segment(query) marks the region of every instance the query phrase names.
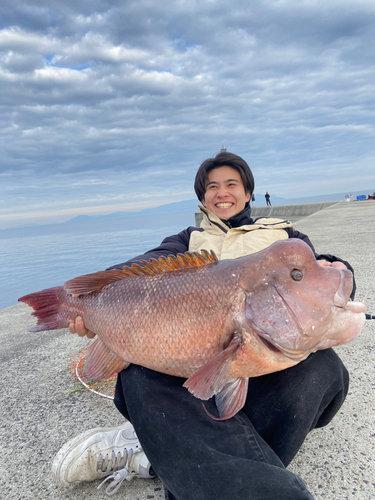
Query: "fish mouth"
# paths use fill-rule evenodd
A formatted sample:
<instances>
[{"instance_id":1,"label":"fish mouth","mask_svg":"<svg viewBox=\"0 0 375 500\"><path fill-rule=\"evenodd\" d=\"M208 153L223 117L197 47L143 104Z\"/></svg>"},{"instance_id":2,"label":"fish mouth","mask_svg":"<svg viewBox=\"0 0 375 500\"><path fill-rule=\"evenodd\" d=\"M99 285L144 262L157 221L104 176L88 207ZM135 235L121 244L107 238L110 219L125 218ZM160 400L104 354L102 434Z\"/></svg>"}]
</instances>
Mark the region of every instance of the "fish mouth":
<instances>
[{"instance_id":1,"label":"fish mouth","mask_svg":"<svg viewBox=\"0 0 375 500\"><path fill-rule=\"evenodd\" d=\"M348 279L345 273L348 270L343 270L339 270L341 277L339 286L335 293L333 300L333 305L338 309L342 309L354 313L365 313L367 308L363 302L352 301L349 297L350 290L348 288ZM349 282L352 283L352 278Z\"/></svg>"},{"instance_id":2,"label":"fish mouth","mask_svg":"<svg viewBox=\"0 0 375 500\"><path fill-rule=\"evenodd\" d=\"M341 306L336 304L334 305L339 309L343 309L349 311L353 313L359 313L357 314L365 313L367 309L365 303L357 301L353 301L349 300L345 306Z\"/></svg>"}]
</instances>

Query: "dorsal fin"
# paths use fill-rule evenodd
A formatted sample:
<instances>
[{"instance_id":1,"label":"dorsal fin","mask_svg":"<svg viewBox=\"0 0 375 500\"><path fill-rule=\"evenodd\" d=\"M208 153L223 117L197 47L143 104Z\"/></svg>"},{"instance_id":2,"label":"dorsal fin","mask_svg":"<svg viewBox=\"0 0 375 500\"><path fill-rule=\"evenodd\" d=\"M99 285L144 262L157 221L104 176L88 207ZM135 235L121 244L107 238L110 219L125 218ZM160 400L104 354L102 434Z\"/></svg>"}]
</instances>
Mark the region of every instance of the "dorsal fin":
<instances>
[{"instance_id":1,"label":"dorsal fin","mask_svg":"<svg viewBox=\"0 0 375 500\"><path fill-rule=\"evenodd\" d=\"M84 275L67 281L64 285L65 290L69 293L74 294L86 294L95 292L101 290L115 282L129 277L147 275L161 274L196 267L201 267L218 261L218 259L213 251L202 250L201 253L197 252L187 252L183 254L171 255L167 257L161 257L158 259L150 259L149 263L141 259L140 264L132 264L131 267L126 266L121 269L116 269Z\"/></svg>"}]
</instances>

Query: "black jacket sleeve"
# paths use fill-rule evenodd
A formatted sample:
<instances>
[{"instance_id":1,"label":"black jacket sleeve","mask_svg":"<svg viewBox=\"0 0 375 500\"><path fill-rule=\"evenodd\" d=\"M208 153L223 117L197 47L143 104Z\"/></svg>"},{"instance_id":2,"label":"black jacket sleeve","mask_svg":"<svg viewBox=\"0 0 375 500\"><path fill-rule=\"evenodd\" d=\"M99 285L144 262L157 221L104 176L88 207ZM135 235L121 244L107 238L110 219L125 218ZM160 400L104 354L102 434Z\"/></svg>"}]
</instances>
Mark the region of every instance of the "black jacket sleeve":
<instances>
[{"instance_id":1,"label":"black jacket sleeve","mask_svg":"<svg viewBox=\"0 0 375 500\"><path fill-rule=\"evenodd\" d=\"M288 234L289 238L295 238L300 239L303 241L311 248L315 255L316 255L314 247L307 235L304 234L291 228L287 228L285 229Z\"/></svg>"}]
</instances>

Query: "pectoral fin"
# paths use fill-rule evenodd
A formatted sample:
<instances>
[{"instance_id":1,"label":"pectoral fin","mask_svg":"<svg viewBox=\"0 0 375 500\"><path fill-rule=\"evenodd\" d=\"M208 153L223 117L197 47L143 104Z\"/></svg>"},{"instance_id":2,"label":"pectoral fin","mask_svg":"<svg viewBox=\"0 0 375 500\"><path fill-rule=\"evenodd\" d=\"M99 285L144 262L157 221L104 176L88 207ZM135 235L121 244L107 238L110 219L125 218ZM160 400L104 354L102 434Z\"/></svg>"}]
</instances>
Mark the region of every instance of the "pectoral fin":
<instances>
[{"instance_id":1,"label":"pectoral fin","mask_svg":"<svg viewBox=\"0 0 375 500\"><path fill-rule=\"evenodd\" d=\"M126 368L130 364L120 359L106 347L104 343L98 338L91 343L86 352L83 376L90 380L97 380L106 379L121 371Z\"/></svg>"},{"instance_id":2,"label":"pectoral fin","mask_svg":"<svg viewBox=\"0 0 375 500\"><path fill-rule=\"evenodd\" d=\"M185 387L195 396L200 399L206 400L218 393L222 390L226 383L228 376L230 365L235 358L235 356L242 343L242 335L238 333L235 333L227 348L213 358L193 374L183 385Z\"/></svg>"}]
</instances>

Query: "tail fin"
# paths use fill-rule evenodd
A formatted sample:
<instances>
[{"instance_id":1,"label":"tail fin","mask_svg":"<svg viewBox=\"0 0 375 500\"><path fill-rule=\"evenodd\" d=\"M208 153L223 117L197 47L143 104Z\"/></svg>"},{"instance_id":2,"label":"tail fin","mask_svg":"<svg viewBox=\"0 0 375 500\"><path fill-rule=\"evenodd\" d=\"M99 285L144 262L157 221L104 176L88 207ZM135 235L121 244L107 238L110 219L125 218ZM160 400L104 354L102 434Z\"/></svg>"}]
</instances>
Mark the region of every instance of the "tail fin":
<instances>
[{"instance_id":1,"label":"tail fin","mask_svg":"<svg viewBox=\"0 0 375 500\"><path fill-rule=\"evenodd\" d=\"M28 332L37 332L47 330L52 330L67 327L68 325L66 320L60 316L59 312L60 296L63 291L63 287L59 286L26 295L18 299L19 302L24 302L35 310L31 315L37 318L37 326L28 328Z\"/></svg>"}]
</instances>

